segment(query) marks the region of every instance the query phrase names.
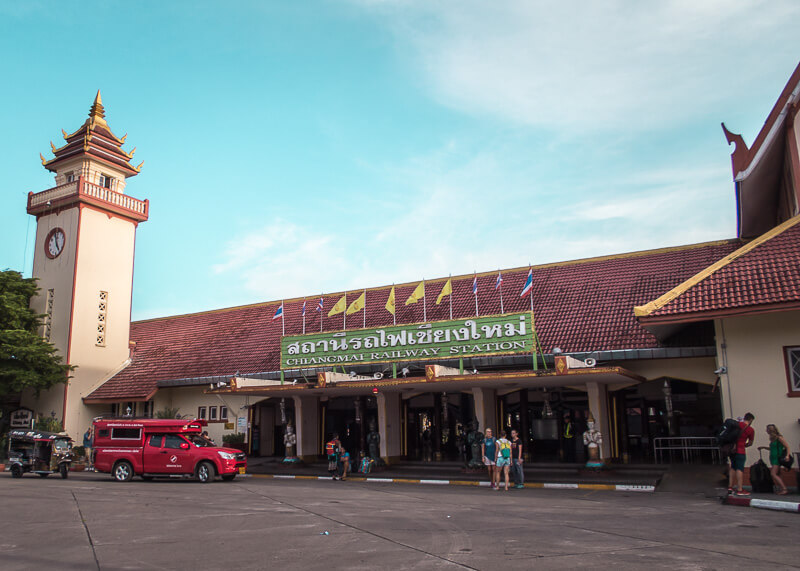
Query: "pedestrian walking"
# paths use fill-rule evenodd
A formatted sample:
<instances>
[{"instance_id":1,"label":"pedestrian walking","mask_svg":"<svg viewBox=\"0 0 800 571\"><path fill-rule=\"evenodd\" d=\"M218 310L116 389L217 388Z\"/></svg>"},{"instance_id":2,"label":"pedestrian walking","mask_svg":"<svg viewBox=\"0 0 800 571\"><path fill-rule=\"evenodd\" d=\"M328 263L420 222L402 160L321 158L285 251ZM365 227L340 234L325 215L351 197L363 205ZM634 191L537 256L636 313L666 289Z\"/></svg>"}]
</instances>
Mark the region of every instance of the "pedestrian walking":
<instances>
[{"instance_id":1,"label":"pedestrian walking","mask_svg":"<svg viewBox=\"0 0 800 571\"><path fill-rule=\"evenodd\" d=\"M790 470L793 463L789 444L777 428L775 424L767 424L766 431L770 440L770 447L758 447L759 450L769 450L770 458L770 475L777 489L776 494L781 495L786 495L788 491L787 487L780 476L781 469Z\"/></svg>"},{"instance_id":2,"label":"pedestrian walking","mask_svg":"<svg viewBox=\"0 0 800 571\"><path fill-rule=\"evenodd\" d=\"M520 438L517 430L511 430L511 460L512 458L511 471L514 482L514 488L520 489L524 488L523 455L523 444Z\"/></svg>"},{"instance_id":3,"label":"pedestrian walking","mask_svg":"<svg viewBox=\"0 0 800 571\"><path fill-rule=\"evenodd\" d=\"M83 446L85 450L85 454L87 459L87 464L86 471L94 471L92 454L93 442L93 427L89 426L83 437Z\"/></svg>"},{"instance_id":4,"label":"pedestrian walking","mask_svg":"<svg viewBox=\"0 0 800 571\"><path fill-rule=\"evenodd\" d=\"M338 465L341 446L338 433L333 433L331 440L326 443L326 453L328 461L328 471L334 481L339 479L338 473Z\"/></svg>"},{"instance_id":5,"label":"pedestrian walking","mask_svg":"<svg viewBox=\"0 0 800 571\"><path fill-rule=\"evenodd\" d=\"M500 481L500 476L501 470L504 477L505 491L509 490L509 473L512 457L512 448L511 443L506 437L507 435L505 430L500 430L500 437L497 441L496 446L496 456L495 460L496 466L496 471L497 489L499 489Z\"/></svg>"},{"instance_id":6,"label":"pedestrian walking","mask_svg":"<svg viewBox=\"0 0 800 571\"><path fill-rule=\"evenodd\" d=\"M487 428L485 432L484 438L481 444L481 451L484 465L487 466L488 475L491 489L496 489L496 464L495 460L496 456L496 440L493 436L493 431L491 428Z\"/></svg>"},{"instance_id":7,"label":"pedestrian walking","mask_svg":"<svg viewBox=\"0 0 800 571\"><path fill-rule=\"evenodd\" d=\"M731 463L729 475L729 485L728 492L743 496L749 496L750 492L743 490L743 476L746 460L746 448L752 445L754 440L754 430L751 425L754 419L754 415L749 412L744 415L743 421L739 422L740 432L737 439L735 451L730 458Z\"/></svg>"}]
</instances>

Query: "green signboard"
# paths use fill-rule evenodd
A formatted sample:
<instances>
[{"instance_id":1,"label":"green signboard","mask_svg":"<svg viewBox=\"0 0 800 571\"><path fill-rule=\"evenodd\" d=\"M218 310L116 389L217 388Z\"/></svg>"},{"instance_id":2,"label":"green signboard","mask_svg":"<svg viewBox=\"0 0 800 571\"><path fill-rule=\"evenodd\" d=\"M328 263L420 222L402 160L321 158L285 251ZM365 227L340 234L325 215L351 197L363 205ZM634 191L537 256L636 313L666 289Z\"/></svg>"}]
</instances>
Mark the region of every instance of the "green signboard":
<instances>
[{"instance_id":1,"label":"green signboard","mask_svg":"<svg viewBox=\"0 0 800 571\"><path fill-rule=\"evenodd\" d=\"M409 324L365 329L283 336L281 342L281 369L289 369L375 363L412 361L529 353L534 351L534 338L531 313L526 312L417 324Z\"/></svg>"}]
</instances>

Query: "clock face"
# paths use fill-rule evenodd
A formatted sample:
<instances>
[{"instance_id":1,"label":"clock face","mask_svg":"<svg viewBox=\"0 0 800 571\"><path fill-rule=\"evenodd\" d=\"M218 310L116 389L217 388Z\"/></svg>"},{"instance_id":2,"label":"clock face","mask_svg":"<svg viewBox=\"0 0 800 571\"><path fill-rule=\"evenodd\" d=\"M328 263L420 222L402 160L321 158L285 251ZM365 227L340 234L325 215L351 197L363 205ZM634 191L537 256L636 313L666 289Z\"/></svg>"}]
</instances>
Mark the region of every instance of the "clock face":
<instances>
[{"instance_id":1,"label":"clock face","mask_svg":"<svg viewBox=\"0 0 800 571\"><path fill-rule=\"evenodd\" d=\"M53 259L59 256L64 249L65 241L65 232L60 228L55 228L49 232L44 244L45 253L49 259Z\"/></svg>"}]
</instances>

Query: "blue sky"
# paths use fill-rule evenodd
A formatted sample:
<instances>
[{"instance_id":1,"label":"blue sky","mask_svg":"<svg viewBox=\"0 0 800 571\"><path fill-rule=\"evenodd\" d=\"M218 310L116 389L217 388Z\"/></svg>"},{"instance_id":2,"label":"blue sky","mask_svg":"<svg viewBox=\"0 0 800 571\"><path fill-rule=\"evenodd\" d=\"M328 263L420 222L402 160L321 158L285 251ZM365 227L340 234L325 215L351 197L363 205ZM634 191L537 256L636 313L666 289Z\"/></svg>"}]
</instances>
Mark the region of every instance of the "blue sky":
<instances>
[{"instance_id":1,"label":"blue sky","mask_svg":"<svg viewBox=\"0 0 800 571\"><path fill-rule=\"evenodd\" d=\"M4 133L0 145L0 267L31 272L34 222L25 212L26 194L54 186L37 156L83 123L96 90L101 88L109 124L145 164L140 175L128 181L128 193L151 202L151 217L137 232L133 318L139 319L362 287L735 237L735 213L728 147L719 126L721 120L751 143L799 59L800 5L794 2L594 2L588 3L364 0L333 2L0 2L0 70Z\"/></svg>"}]
</instances>

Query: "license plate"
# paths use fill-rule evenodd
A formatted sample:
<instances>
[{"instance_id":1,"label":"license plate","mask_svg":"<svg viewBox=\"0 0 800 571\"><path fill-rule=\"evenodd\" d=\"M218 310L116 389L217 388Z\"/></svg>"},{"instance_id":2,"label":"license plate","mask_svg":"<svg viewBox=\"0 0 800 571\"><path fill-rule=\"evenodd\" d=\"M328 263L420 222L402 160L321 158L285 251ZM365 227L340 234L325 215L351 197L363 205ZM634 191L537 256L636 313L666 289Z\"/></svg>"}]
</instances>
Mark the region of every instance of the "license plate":
<instances>
[{"instance_id":1,"label":"license plate","mask_svg":"<svg viewBox=\"0 0 800 571\"><path fill-rule=\"evenodd\" d=\"M245 467L241 467L237 470L239 470L239 474L244 474L246 473L246 469Z\"/></svg>"}]
</instances>

